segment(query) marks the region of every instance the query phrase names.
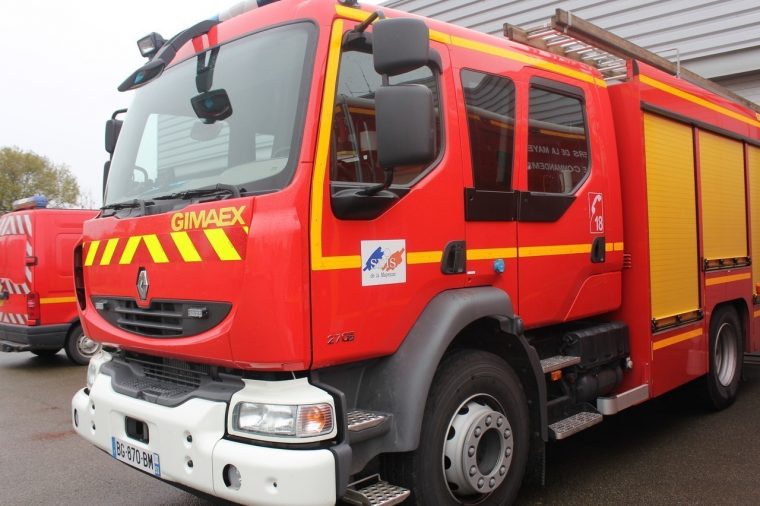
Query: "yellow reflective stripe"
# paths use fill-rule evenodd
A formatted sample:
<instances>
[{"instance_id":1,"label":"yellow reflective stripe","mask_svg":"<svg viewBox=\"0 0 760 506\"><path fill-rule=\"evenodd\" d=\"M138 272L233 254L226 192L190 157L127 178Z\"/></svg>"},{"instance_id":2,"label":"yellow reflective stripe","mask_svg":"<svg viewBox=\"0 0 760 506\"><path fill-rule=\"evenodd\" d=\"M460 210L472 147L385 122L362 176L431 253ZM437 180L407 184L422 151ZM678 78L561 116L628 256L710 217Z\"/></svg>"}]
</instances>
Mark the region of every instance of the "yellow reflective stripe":
<instances>
[{"instance_id":1,"label":"yellow reflective stripe","mask_svg":"<svg viewBox=\"0 0 760 506\"><path fill-rule=\"evenodd\" d=\"M685 91L673 87L645 75L639 75L639 81L650 86L693 103L737 120L756 127L760 127L760 121L748 117L726 108L710 102Z\"/></svg>"},{"instance_id":2,"label":"yellow reflective stripe","mask_svg":"<svg viewBox=\"0 0 760 506\"><path fill-rule=\"evenodd\" d=\"M40 298L40 304L68 303L76 302L76 297L72 296L67 297L56 297Z\"/></svg>"},{"instance_id":3,"label":"yellow reflective stripe","mask_svg":"<svg viewBox=\"0 0 760 506\"><path fill-rule=\"evenodd\" d=\"M204 233L215 251L220 260L226 261L235 260L241 260L240 256L228 238L224 229L218 228L211 229L205 229Z\"/></svg>"},{"instance_id":4,"label":"yellow reflective stripe","mask_svg":"<svg viewBox=\"0 0 760 506\"><path fill-rule=\"evenodd\" d=\"M602 79L586 73L572 69L562 65L489 44L474 41L457 36L453 36L434 30L430 30L429 35L430 39L445 44L449 44L483 53L505 58L563 75L602 87L607 87L606 82ZM339 16L356 21L364 21L371 13L338 5L335 10Z\"/></svg>"},{"instance_id":5,"label":"yellow reflective stripe","mask_svg":"<svg viewBox=\"0 0 760 506\"><path fill-rule=\"evenodd\" d=\"M119 265L126 265L131 263L137 248L141 240L141 236L133 236L129 237L127 243L119 261Z\"/></svg>"},{"instance_id":6,"label":"yellow reflective stripe","mask_svg":"<svg viewBox=\"0 0 760 506\"><path fill-rule=\"evenodd\" d=\"M744 274L740 274L709 278L705 282L706 286L710 286L738 281L750 279L752 274L746 273Z\"/></svg>"},{"instance_id":7,"label":"yellow reflective stripe","mask_svg":"<svg viewBox=\"0 0 760 506\"><path fill-rule=\"evenodd\" d=\"M427 251L425 252L409 252L407 255L407 263L410 265L417 264L440 263L442 258L442 251Z\"/></svg>"},{"instance_id":8,"label":"yellow reflective stripe","mask_svg":"<svg viewBox=\"0 0 760 506\"><path fill-rule=\"evenodd\" d=\"M185 262L198 262L202 260L198 253L187 232L181 231L179 232L173 232L170 234L176 246Z\"/></svg>"},{"instance_id":9,"label":"yellow reflective stripe","mask_svg":"<svg viewBox=\"0 0 760 506\"><path fill-rule=\"evenodd\" d=\"M331 35L319 127L319 132L313 178L312 191L310 236L311 256L311 266L313 270L326 270L358 267L362 264L360 257L335 257L335 260L328 260L322 256L322 232L324 193L326 170L329 150L335 91L343 32L343 20L336 20L333 24L333 29ZM350 267L346 265L349 258ZM353 13L355 9L348 9Z\"/></svg>"},{"instance_id":10,"label":"yellow reflective stripe","mask_svg":"<svg viewBox=\"0 0 760 506\"><path fill-rule=\"evenodd\" d=\"M107 243L100 261L100 265L109 265L111 261L116 247L119 241L119 238L110 238Z\"/></svg>"},{"instance_id":11,"label":"yellow reflective stripe","mask_svg":"<svg viewBox=\"0 0 760 506\"><path fill-rule=\"evenodd\" d=\"M504 258L515 258L517 255L517 248L512 247L510 248L501 248L479 249L468 249L466 252L466 256L467 260L484 260Z\"/></svg>"},{"instance_id":12,"label":"yellow reflective stripe","mask_svg":"<svg viewBox=\"0 0 760 506\"><path fill-rule=\"evenodd\" d=\"M624 243L622 242L615 242L614 245L614 251L624 251Z\"/></svg>"},{"instance_id":13,"label":"yellow reflective stripe","mask_svg":"<svg viewBox=\"0 0 760 506\"><path fill-rule=\"evenodd\" d=\"M571 244L569 245L535 246L525 247L520 247L518 250L518 257L554 256L587 253L591 252L592 244Z\"/></svg>"},{"instance_id":14,"label":"yellow reflective stripe","mask_svg":"<svg viewBox=\"0 0 760 506\"><path fill-rule=\"evenodd\" d=\"M352 255L350 256L341 256L321 257L319 264L319 268L315 267L316 263L312 265L313 270L339 270L361 268L361 259L359 255Z\"/></svg>"},{"instance_id":15,"label":"yellow reflective stripe","mask_svg":"<svg viewBox=\"0 0 760 506\"><path fill-rule=\"evenodd\" d=\"M95 240L90 243L84 265L87 266L92 266L94 262L97 252L99 248L100 242L99 240Z\"/></svg>"},{"instance_id":16,"label":"yellow reflective stripe","mask_svg":"<svg viewBox=\"0 0 760 506\"><path fill-rule=\"evenodd\" d=\"M154 263L168 263L168 258L156 235L153 234L143 236L143 239L146 245Z\"/></svg>"},{"instance_id":17,"label":"yellow reflective stripe","mask_svg":"<svg viewBox=\"0 0 760 506\"><path fill-rule=\"evenodd\" d=\"M702 336L703 333L701 329L697 329L691 331L658 341L654 342L652 345L653 352L654 351L677 344L694 338Z\"/></svg>"},{"instance_id":18,"label":"yellow reflective stripe","mask_svg":"<svg viewBox=\"0 0 760 506\"><path fill-rule=\"evenodd\" d=\"M569 77L605 88L607 83L602 79L586 73L569 68L560 64L554 63L538 58L530 56L514 51L484 43L474 41L456 36L451 36L451 43L456 46L494 56L501 57L546 70L551 72Z\"/></svg>"}]
</instances>

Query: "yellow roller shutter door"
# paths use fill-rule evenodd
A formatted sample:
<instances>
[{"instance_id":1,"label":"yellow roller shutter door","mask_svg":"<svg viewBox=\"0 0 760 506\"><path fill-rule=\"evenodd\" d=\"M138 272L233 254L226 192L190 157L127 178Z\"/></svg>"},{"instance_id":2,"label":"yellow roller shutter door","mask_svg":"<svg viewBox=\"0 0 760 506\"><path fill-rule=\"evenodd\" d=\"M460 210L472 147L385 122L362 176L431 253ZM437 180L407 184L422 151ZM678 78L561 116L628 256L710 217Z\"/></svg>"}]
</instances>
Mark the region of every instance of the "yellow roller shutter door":
<instances>
[{"instance_id":1,"label":"yellow roller shutter door","mask_svg":"<svg viewBox=\"0 0 760 506\"><path fill-rule=\"evenodd\" d=\"M752 255L753 261L752 265L753 271L753 287L760 283L760 148L752 146L748 146L748 166L750 185L751 217L752 243Z\"/></svg>"},{"instance_id":2,"label":"yellow roller shutter door","mask_svg":"<svg viewBox=\"0 0 760 506\"><path fill-rule=\"evenodd\" d=\"M747 256L747 235L743 144L739 141L704 131L699 131L699 149L702 207L702 218L704 253L706 260L742 258Z\"/></svg>"},{"instance_id":3,"label":"yellow roller shutter door","mask_svg":"<svg viewBox=\"0 0 760 506\"><path fill-rule=\"evenodd\" d=\"M652 318L659 320L699 309L697 231L697 221L692 127L652 114L644 113L649 235Z\"/></svg>"}]
</instances>

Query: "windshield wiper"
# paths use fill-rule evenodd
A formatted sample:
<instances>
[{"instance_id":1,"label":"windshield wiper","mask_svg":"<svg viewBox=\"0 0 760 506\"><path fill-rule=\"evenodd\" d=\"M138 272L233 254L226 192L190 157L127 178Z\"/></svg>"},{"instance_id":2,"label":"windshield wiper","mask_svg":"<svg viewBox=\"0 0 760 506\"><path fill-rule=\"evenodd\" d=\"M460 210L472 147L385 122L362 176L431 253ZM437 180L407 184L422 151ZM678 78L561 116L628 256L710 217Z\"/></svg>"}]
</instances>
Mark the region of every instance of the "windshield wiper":
<instances>
[{"instance_id":1,"label":"windshield wiper","mask_svg":"<svg viewBox=\"0 0 760 506\"><path fill-rule=\"evenodd\" d=\"M200 197L221 196L228 194L233 198L238 198L241 196L239 188L237 186L220 183L219 184L209 187L187 190L163 196L154 197L154 200L165 200L178 199L187 200Z\"/></svg>"},{"instance_id":2,"label":"windshield wiper","mask_svg":"<svg viewBox=\"0 0 760 506\"><path fill-rule=\"evenodd\" d=\"M106 205L100 208L102 210L115 210L139 208L144 211L145 207L148 205L153 205L155 202L138 199L132 199L134 200L127 201L111 204Z\"/></svg>"}]
</instances>

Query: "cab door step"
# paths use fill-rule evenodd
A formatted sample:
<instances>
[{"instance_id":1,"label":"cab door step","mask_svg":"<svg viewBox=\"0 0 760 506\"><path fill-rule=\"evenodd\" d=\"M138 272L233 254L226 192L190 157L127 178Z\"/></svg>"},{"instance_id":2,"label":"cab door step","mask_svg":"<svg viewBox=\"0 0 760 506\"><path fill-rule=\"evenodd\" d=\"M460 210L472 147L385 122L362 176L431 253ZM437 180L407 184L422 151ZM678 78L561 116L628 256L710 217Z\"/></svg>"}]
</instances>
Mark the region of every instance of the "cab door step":
<instances>
[{"instance_id":1,"label":"cab door step","mask_svg":"<svg viewBox=\"0 0 760 506\"><path fill-rule=\"evenodd\" d=\"M365 483L372 482L372 483L361 488L355 489L348 488L342 499L345 502L357 506L390 506L402 503L410 494L409 490L398 486L392 485L379 479L379 475L375 475L367 479L352 484L352 486L361 486Z\"/></svg>"},{"instance_id":2,"label":"cab door step","mask_svg":"<svg viewBox=\"0 0 760 506\"><path fill-rule=\"evenodd\" d=\"M380 436L390 431L392 415L358 409L349 411L346 416L349 442L353 444Z\"/></svg>"},{"instance_id":3,"label":"cab door step","mask_svg":"<svg viewBox=\"0 0 760 506\"><path fill-rule=\"evenodd\" d=\"M543 373L545 374L571 366L580 363L582 357L576 356L557 355L552 357L545 358L540 361Z\"/></svg>"},{"instance_id":4,"label":"cab door step","mask_svg":"<svg viewBox=\"0 0 760 506\"><path fill-rule=\"evenodd\" d=\"M385 422L387 418L387 416L383 414L364 410L352 410L347 413L348 430L354 432L365 430L379 425Z\"/></svg>"},{"instance_id":5,"label":"cab door step","mask_svg":"<svg viewBox=\"0 0 760 506\"><path fill-rule=\"evenodd\" d=\"M600 413L587 411L581 411L571 416L553 423L549 425L550 435L556 440L564 439L593 426L601 422L603 417Z\"/></svg>"}]
</instances>

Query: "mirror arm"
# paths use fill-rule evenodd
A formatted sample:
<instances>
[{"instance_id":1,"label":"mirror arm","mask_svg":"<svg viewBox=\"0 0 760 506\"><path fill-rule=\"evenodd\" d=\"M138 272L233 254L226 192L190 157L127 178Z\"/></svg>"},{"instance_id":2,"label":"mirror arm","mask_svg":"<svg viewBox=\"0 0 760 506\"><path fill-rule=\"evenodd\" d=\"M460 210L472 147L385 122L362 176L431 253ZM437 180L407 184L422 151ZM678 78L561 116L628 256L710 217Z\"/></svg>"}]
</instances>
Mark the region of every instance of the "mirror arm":
<instances>
[{"instance_id":1,"label":"mirror arm","mask_svg":"<svg viewBox=\"0 0 760 506\"><path fill-rule=\"evenodd\" d=\"M368 188L362 192L362 195L367 196L373 196L384 190L388 188L392 185L394 177L394 168L383 168L385 175L385 181L382 183Z\"/></svg>"},{"instance_id":2,"label":"mirror arm","mask_svg":"<svg viewBox=\"0 0 760 506\"><path fill-rule=\"evenodd\" d=\"M374 12L367 18L353 29L352 32L363 33L374 21L378 19L382 20L385 19L383 12L378 10Z\"/></svg>"}]
</instances>

